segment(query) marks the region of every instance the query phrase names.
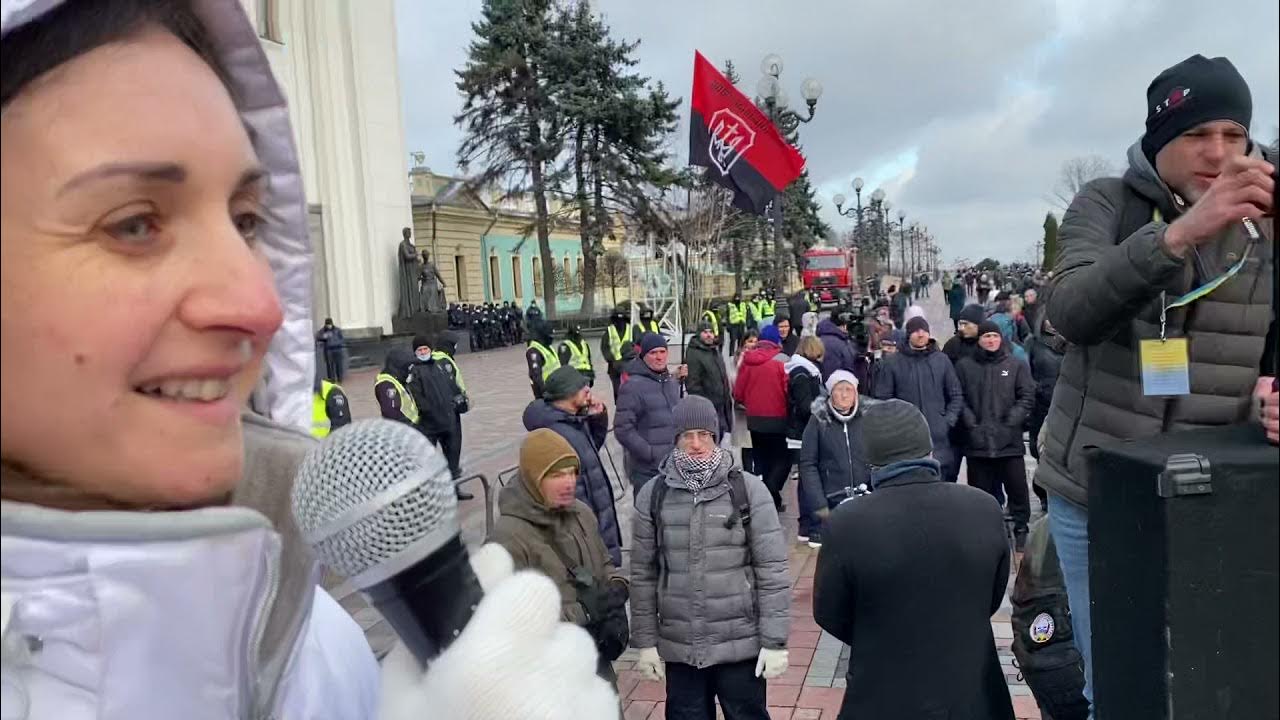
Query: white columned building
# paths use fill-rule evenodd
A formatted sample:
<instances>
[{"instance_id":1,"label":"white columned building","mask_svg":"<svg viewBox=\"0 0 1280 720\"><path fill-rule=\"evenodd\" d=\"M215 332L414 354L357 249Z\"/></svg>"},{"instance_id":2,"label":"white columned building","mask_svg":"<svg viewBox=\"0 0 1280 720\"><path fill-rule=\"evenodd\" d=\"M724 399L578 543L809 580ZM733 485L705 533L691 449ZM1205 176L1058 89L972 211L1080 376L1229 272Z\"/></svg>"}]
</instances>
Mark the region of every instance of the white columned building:
<instances>
[{"instance_id":1,"label":"white columned building","mask_svg":"<svg viewBox=\"0 0 1280 720\"><path fill-rule=\"evenodd\" d=\"M394 0L241 0L254 22L277 79L287 97L309 208L311 236L316 258L314 311L317 327L327 315L351 335L389 333L398 296L396 251L403 227L412 227L407 161L401 116Z\"/></svg>"}]
</instances>

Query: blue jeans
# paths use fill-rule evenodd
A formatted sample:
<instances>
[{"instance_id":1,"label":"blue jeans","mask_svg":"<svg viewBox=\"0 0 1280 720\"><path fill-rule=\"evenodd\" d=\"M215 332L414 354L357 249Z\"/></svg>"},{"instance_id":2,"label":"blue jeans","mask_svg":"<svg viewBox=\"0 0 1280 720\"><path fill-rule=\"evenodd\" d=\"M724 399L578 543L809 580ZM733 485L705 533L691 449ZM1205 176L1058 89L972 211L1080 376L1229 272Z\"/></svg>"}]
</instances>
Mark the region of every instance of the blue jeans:
<instances>
[{"instance_id":1,"label":"blue jeans","mask_svg":"<svg viewBox=\"0 0 1280 720\"><path fill-rule=\"evenodd\" d=\"M1051 492L1047 495L1050 530L1056 549L1068 597L1075 643L1083 661L1084 669L1084 695L1091 707L1093 702L1090 601L1088 552L1088 511Z\"/></svg>"}]
</instances>

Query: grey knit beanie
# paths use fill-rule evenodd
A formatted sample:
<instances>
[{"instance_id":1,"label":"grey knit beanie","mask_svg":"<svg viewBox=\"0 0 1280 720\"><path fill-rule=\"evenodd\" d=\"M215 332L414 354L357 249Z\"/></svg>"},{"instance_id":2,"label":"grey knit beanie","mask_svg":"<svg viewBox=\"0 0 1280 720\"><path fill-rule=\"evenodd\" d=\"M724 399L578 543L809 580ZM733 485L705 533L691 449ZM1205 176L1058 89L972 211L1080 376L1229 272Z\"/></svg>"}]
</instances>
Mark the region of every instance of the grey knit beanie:
<instances>
[{"instance_id":1,"label":"grey knit beanie","mask_svg":"<svg viewBox=\"0 0 1280 720\"><path fill-rule=\"evenodd\" d=\"M677 403L672 411L673 423L677 440L684 432L692 430L705 430L712 433L719 441L720 435L719 418L716 410L711 401L704 397L696 395L688 395Z\"/></svg>"},{"instance_id":2,"label":"grey knit beanie","mask_svg":"<svg viewBox=\"0 0 1280 720\"><path fill-rule=\"evenodd\" d=\"M871 405L863 411L862 433L867 462L874 467L882 467L900 461L921 459L927 457L933 449L929 428L926 419L914 405L898 399L892 399Z\"/></svg>"}]
</instances>

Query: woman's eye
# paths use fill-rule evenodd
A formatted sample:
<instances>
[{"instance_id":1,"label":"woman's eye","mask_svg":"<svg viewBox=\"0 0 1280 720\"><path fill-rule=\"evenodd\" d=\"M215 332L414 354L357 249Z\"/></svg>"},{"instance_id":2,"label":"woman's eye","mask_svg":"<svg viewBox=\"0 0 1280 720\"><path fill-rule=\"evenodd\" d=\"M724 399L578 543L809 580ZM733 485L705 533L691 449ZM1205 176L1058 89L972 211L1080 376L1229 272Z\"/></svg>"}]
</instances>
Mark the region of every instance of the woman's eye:
<instances>
[{"instance_id":1,"label":"woman's eye","mask_svg":"<svg viewBox=\"0 0 1280 720\"><path fill-rule=\"evenodd\" d=\"M158 232L158 218L152 214L139 214L109 225L106 230L113 238L122 242L133 245L143 245L154 241Z\"/></svg>"}]
</instances>

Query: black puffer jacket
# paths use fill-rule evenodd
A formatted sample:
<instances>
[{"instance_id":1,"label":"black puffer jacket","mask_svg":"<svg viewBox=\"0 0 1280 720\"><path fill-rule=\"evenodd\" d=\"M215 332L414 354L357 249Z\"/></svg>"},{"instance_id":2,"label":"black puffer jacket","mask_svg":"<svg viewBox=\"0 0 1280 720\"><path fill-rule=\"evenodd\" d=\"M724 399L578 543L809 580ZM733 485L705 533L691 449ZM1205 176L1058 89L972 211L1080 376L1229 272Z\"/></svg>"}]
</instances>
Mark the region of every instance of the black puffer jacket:
<instances>
[{"instance_id":1,"label":"black puffer jacket","mask_svg":"<svg viewBox=\"0 0 1280 720\"><path fill-rule=\"evenodd\" d=\"M964 401L958 378L950 360L937 349L936 341L931 339L927 347L919 350L910 346L909 342L901 342L898 356L882 360L874 387L874 397L883 400L897 398L910 403L920 410L927 420L935 449L949 445L948 433L958 421Z\"/></svg>"},{"instance_id":2,"label":"black puffer jacket","mask_svg":"<svg viewBox=\"0 0 1280 720\"><path fill-rule=\"evenodd\" d=\"M1043 329L1028 338L1025 346L1036 387L1036 408L1043 406L1046 413L1053 395L1068 342L1059 335L1046 333Z\"/></svg>"},{"instance_id":3,"label":"black puffer jacket","mask_svg":"<svg viewBox=\"0 0 1280 720\"><path fill-rule=\"evenodd\" d=\"M457 418L456 408L462 394L445 363L431 359L424 361L416 359L409 372L407 388L414 398L419 412L418 427L425 433L432 434L453 432L456 426Z\"/></svg>"},{"instance_id":4,"label":"black puffer jacket","mask_svg":"<svg viewBox=\"0 0 1280 720\"><path fill-rule=\"evenodd\" d=\"M672 411L679 400L679 384L669 372L654 372L644 362L643 358L639 358L626 365L627 378L620 389L615 420L615 436L626 451L628 472L642 473L650 477L656 475L661 464L674 446L675 432Z\"/></svg>"},{"instance_id":5,"label":"black puffer jacket","mask_svg":"<svg viewBox=\"0 0 1280 720\"><path fill-rule=\"evenodd\" d=\"M826 397L814 401L811 410L811 416L803 435L799 464L801 490L812 501L819 498L842 499L846 496L846 488L866 484L870 486L870 469L865 460L862 436L862 404L875 401L862 399L853 417L846 422L842 422L831 409Z\"/></svg>"},{"instance_id":6,"label":"black puffer jacket","mask_svg":"<svg viewBox=\"0 0 1280 720\"><path fill-rule=\"evenodd\" d=\"M965 455L979 458L1020 457L1026 453L1022 438L1023 424L1034 407L1035 387L1028 365L1010 354L1004 344L994 353L979 349L975 356L963 359L956 368L964 394L965 404L962 414L965 432L963 446Z\"/></svg>"},{"instance_id":7,"label":"black puffer jacket","mask_svg":"<svg viewBox=\"0 0 1280 720\"><path fill-rule=\"evenodd\" d=\"M592 416L571 414L540 399L528 404L523 414L523 425L527 431L543 428L551 429L565 439L572 446L580 461L580 468L575 495L594 512L600 534L616 567L621 567L621 554L622 540L611 483L598 452L606 441L608 430L608 418L607 411Z\"/></svg>"}]
</instances>

